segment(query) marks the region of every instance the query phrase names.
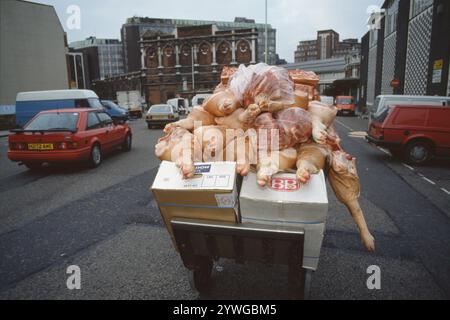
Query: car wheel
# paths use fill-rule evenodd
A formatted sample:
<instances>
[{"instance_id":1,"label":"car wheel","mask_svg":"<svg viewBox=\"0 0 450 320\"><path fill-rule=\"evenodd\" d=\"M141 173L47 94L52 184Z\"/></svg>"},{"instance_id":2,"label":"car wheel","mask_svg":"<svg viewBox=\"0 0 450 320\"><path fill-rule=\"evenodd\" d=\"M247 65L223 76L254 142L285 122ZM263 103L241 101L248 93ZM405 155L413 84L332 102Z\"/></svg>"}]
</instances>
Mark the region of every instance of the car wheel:
<instances>
[{"instance_id":1,"label":"car wheel","mask_svg":"<svg viewBox=\"0 0 450 320\"><path fill-rule=\"evenodd\" d=\"M38 170L42 168L42 163L24 163L24 164L29 170L34 171Z\"/></svg>"},{"instance_id":2,"label":"car wheel","mask_svg":"<svg viewBox=\"0 0 450 320\"><path fill-rule=\"evenodd\" d=\"M91 167L94 168L99 167L102 161L102 155L100 145L96 143L97 144L94 144L91 150L89 162Z\"/></svg>"},{"instance_id":3,"label":"car wheel","mask_svg":"<svg viewBox=\"0 0 450 320\"><path fill-rule=\"evenodd\" d=\"M132 138L131 134L127 134L124 141L122 145L122 150L126 152L130 151L132 147Z\"/></svg>"},{"instance_id":4,"label":"car wheel","mask_svg":"<svg viewBox=\"0 0 450 320\"><path fill-rule=\"evenodd\" d=\"M406 146L404 154L406 161L411 164L416 165L423 165L427 163L431 159L432 155L432 148L430 144L424 141L412 141Z\"/></svg>"}]
</instances>

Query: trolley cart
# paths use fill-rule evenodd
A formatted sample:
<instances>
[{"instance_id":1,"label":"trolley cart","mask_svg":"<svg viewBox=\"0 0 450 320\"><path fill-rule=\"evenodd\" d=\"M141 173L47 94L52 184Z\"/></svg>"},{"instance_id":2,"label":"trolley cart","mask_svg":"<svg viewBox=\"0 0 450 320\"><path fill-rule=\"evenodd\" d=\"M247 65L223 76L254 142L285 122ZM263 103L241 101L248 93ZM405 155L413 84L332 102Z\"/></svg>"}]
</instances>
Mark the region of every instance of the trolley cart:
<instances>
[{"instance_id":1,"label":"trolley cart","mask_svg":"<svg viewBox=\"0 0 450 320\"><path fill-rule=\"evenodd\" d=\"M309 291L310 272L303 268L303 254L305 233L303 229L277 226L269 226L244 223L245 224L219 222L202 220L184 219L174 218L171 222L176 243L183 262L186 268L192 271L191 278L195 287L199 293L207 293L211 286L211 275L214 262L220 258L233 259L238 263L253 262L259 262L270 264L288 265L289 269L288 277L290 294L293 299L306 299Z\"/></svg>"}]
</instances>

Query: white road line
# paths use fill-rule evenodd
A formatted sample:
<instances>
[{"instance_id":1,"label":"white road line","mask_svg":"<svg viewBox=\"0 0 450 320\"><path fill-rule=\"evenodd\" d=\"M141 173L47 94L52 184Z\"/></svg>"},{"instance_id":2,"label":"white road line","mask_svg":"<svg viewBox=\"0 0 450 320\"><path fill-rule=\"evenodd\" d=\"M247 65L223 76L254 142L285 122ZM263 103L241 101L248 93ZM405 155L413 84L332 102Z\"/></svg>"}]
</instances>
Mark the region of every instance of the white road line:
<instances>
[{"instance_id":1,"label":"white road line","mask_svg":"<svg viewBox=\"0 0 450 320\"><path fill-rule=\"evenodd\" d=\"M446 194L450 195L450 191L446 190L445 188L441 188L441 190L445 192Z\"/></svg>"},{"instance_id":2,"label":"white road line","mask_svg":"<svg viewBox=\"0 0 450 320\"><path fill-rule=\"evenodd\" d=\"M435 185L437 184L433 181L425 177L422 177L422 179L428 182L433 185Z\"/></svg>"},{"instance_id":3,"label":"white road line","mask_svg":"<svg viewBox=\"0 0 450 320\"><path fill-rule=\"evenodd\" d=\"M354 130L340 121L336 119L335 121L344 127L352 132L354 131Z\"/></svg>"},{"instance_id":4,"label":"white road line","mask_svg":"<svg viewBox=\"0 0 450 320\"><path fill-rule=\"evenodd\" d=\"M389 151L383 148L379 147L378 148L379 150L388 155L391 155Z\"/></svg>"},{"instance_id":5,"label":"white road line","mask_svg":"<svg viewBox=\"0 0 450 320\"><path fill-rule=\"evenodd\" d=\"M412 167L406 164L402 163L402 165L412 171L414 171L416 170Z\"/></svg>"}]
</instances>

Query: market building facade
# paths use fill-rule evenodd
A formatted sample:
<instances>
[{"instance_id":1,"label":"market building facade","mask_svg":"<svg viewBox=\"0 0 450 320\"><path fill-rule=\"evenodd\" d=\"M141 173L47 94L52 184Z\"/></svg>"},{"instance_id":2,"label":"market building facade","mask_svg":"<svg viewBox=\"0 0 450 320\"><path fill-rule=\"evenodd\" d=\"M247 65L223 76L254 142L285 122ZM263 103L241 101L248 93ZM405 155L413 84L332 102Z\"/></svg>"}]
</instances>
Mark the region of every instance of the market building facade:
<instances>
[{"instance_id":1,"label":"market building facade","mask_svg":"<svg viewBox=\"0 0 450 320\"><path fill-rule=\"evenodd\" d=\"M174 32L169 34L160 32L148 31L143 34L139 42L140 46L140 71L123 74L100 81L95 81L93 87L100 96L104 98L114 100L116 91L129 90L140 90L148 105L163 103L172 98L179 97L190 99L198 93L211 93L220 81L220 75L224 66L234 66L255 64L258 60L258 32L254 29L243 29L219 30L216 25L201 25L197 26L176 28Z\"/></svg>"},{"instance_id":2,"label":"market building facade","mask_svg":"<svg viewBox=\"0 0 450 320\"><path fill-rule=\"evenodd\" d=\"M377 21L376 12L372 17L373 28L363 37L361 80L360 86L363 93L363 102L369 109L373 106L376 96L383 94L426 95L438 95L443 96L450 95L449 80L450 34L450 3L445 0L386 0L382 7L384 11L381 19Z\"/></svg>"}]
</instances>

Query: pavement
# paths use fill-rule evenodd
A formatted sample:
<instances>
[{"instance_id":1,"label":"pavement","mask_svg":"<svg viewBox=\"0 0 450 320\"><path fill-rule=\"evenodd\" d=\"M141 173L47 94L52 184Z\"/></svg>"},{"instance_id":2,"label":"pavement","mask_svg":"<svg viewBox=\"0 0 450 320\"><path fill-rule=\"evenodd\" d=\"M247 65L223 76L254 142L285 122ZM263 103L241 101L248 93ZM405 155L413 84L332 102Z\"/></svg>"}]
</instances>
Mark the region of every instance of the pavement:
<instances>
[{"instance_id":1,"label":"pavement","mask_svg":"<svg viewBox=\"0 0 450 320\"><path fill-rule=\"evenodd\" d=\"M230 260L218 260L213 271L214 289L206 296L200 296L189 286L188 273L172 246L155 202L149 190L160 162L153 155L154 144L162 134L162 130L148 130L144 121L136 121L131 124L134 133L133 150L129 153L117 152L107 158L99 168L91 170L76 166L69 168L48 168L38 173L32 173L6 159L6 138L0 139L0 259L0 299L213 299L261 299L274 300L288 298L287 267L252 264L239 265ZM318 270L312 276L310 299L450 299L450 221L450 195L442 190L450 190L450 163L438 162L422 168L408 167L382 150L368 144L360 133L367 129L367 120L340 116L336 125L345 149L357 157L362 189L360 201L371 230L376 239L376 252L372 254L366 252L362 246L355 226L345 207L339 203L329 189L329 212L325 237ZM367 267L377 265L381 270L381 290L369 290L366 285ZM66 270L72 264L81 268L81 290L68 290L66 284L68 276Z\"/></svg>"}]
</instances>

